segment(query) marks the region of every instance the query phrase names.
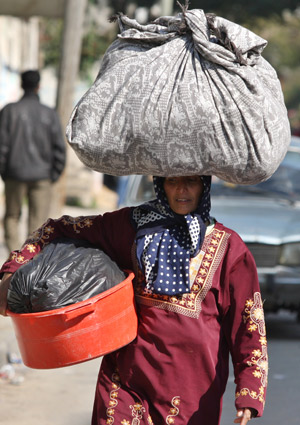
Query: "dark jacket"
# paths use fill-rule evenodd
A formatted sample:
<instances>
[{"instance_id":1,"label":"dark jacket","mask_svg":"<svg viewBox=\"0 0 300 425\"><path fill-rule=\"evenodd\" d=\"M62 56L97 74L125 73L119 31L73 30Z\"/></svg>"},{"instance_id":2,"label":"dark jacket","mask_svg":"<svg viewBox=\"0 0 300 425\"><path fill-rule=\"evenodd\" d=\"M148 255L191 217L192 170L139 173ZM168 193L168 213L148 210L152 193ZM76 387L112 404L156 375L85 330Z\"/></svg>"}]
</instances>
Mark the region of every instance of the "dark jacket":
<instances>
[{"instance_id":1,"label":"dark jacket","mask_svg":"<svg viewBox=\"0 0 300 425\"><path fill-rule=\"evenodd\" d=\"M38 95L33 92L26 92L22 98L17 102L6 105L0 112L0 174L3 179L10 178L22 181L34 181L48 179L56 181L64 169L66 156L66 147L59 119L55 110L40 103Z\"/></svg>"}]
</instances>

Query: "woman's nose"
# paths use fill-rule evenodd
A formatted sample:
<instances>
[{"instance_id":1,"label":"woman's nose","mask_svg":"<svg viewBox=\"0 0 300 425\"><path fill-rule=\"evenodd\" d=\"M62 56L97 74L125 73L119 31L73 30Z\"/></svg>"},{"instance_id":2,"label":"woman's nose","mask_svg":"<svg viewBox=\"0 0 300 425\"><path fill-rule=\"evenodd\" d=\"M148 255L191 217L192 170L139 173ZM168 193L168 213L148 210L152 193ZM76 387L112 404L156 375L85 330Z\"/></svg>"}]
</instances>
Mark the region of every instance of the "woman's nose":
<instances>
[{"instance_id":1,"label":"woman's nose","mask_svg":"<svg viewBox=\"0 0 300 425\"><path fill-rule=\"evenodd\" d=\"M188 186L187 185L185 182L180 182L177 187L177 190L181 193L187 191Z\"/></svg>"}]
</instances>

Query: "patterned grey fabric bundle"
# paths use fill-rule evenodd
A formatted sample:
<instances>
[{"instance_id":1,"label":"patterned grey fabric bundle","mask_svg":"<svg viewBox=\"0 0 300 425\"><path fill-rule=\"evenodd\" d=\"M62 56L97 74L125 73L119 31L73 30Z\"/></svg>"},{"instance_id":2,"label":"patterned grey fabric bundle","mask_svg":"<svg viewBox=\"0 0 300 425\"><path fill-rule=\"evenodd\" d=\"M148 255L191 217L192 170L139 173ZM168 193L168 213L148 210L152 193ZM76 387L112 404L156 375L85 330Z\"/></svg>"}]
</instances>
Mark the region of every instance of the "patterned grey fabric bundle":
<instances>
[{"instance_id":1,"label":"patterned grey fabric bundle","mask_svg":"<svg viewBox=\"0 0 300 425\"><path fill-rule=\"evenodd\" d=\"M68 141L83 163L97 171L114 175L145 174L161 176L184 175L215 175L232 183L254 184L269 178L281 163L290 142L290 129L280 84L275 71L261 55L267 42L247 29L220 17L205 14L202 10L185 10L175 17L160 17L152 24L143 26L123 15L118 16L121 33L108 49L95 82L74 109L67 130Z\"/></svg>"}]
</instances>

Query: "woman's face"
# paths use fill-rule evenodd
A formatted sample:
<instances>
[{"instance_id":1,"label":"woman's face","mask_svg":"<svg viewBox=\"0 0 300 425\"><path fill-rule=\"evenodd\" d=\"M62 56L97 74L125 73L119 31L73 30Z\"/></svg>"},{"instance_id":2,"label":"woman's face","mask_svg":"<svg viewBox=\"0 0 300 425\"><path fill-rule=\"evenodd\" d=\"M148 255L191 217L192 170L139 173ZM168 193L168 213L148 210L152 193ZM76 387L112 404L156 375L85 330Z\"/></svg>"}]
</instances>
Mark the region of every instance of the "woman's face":
<instances>
[{"instance_id":1,"label":"woman's face","mask_svg":"<svg viewBox=\"0 0 300 425\"><path fill-rule=\"evenodd\" d=\"M195 211L199 203L199 201L203 192L203 184L200 176L185 176L183 177L166 177L164 181L164 188L165 192L169 205L174 212L181 215L185 215Z\"/></svg>"}]
</instances>

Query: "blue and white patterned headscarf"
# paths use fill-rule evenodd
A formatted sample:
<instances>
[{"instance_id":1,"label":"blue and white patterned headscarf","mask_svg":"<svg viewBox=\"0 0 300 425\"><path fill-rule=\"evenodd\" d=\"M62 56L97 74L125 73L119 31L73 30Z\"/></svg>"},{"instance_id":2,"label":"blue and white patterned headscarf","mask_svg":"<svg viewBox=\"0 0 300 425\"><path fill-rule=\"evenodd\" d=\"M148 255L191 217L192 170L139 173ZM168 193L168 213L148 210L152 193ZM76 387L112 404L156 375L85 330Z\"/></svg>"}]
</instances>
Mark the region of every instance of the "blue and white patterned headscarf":
<instances>
[{"instance_id":1,"label":"blue and white patterned headscarf","mask_svg":"<svg viewBox=\"0 0 300 425\"><path fill-rule=\"evenodd\" d=\"M164 177L153 177L156 199L133 209L132 220L137 231L136 235L137 257L139 266L144 274L146 282L146 289L152 292L164 295L177 295L190 292L189 275L189 266L190 258L194 257L199 253L204 239L206 228L205 222L210 219L210 198L211 176L201 176L203 184L203 192L196 210L190 214L184 216L175 213L169 206L164 189Z\"/></svg>"}]
</instances>

